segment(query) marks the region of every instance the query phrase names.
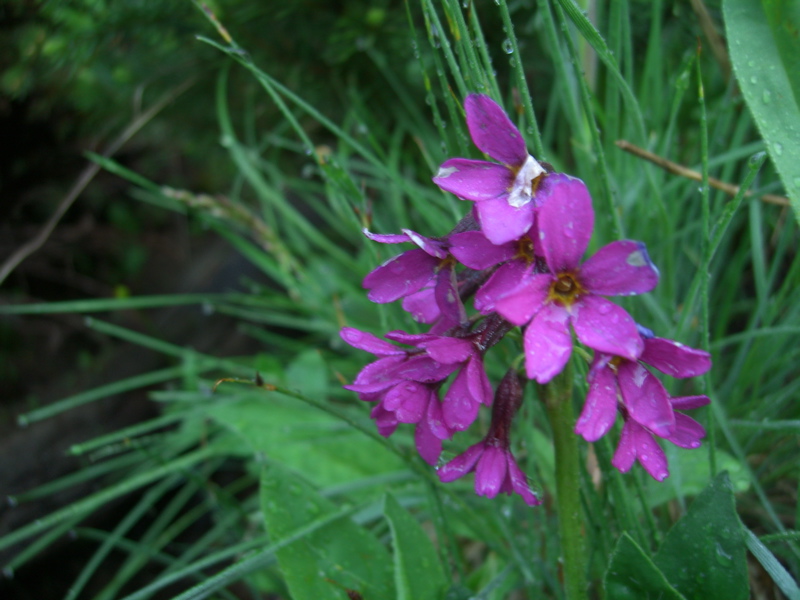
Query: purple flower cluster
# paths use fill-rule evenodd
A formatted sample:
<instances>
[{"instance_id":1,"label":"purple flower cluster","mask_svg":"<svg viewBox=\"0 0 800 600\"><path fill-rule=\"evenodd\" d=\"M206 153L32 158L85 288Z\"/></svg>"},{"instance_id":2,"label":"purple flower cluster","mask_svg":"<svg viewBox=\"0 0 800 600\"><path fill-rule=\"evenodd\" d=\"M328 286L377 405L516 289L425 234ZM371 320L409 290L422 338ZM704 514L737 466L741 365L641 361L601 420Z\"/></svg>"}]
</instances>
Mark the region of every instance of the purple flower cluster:
<instances>
[{"instance_id":1,"label":"purple flower cluster","mask_svg":"<svg viewBox=\"0 0 800 600\"><path fill-rule=\"evenodd\" d=\"M408 229L392 235L364 234L379 243L412 243L417 247L397 255L368 274L363 283L373 303L401 301L404 309L430 329L421 335L392 330L382 338L346 326L340 334L346 343L377 356L346 388L356 392L362 400L375 403L371 413L381 435L390 436L401 423L415 424L416 450L430 465L439 462L443 441L473 425L482 405L493 407L487 437L438 469L440 480L450 482L474 470L476 494L493 497L501 492L518 494L531 506L540 502L510 451L511 422L522 401L524 382L512 367L494 391L483 366L486 353L514 328L521 327L526 378L545 385L562 371L572 355L573 337L595 353L588 375L589 392L574 431L592 443L608 433L620 415L623 423L612 465L626 473L637 459L649 474L661 482L669 473L666 458L656 438L663 438L683 448L697 448L705 434L703 427L682 412L708 404L707 396L672 397L646 365L677 379L702 375L712 366L709 354L654 335L606 297L646 294L657 285L659 274L641 241L613 241L582 262L593 231L594 213L590 195L582 180L554 171L528 154L523 137L502 109L486 95L469 95L465 102L467 125L475 145L496 162L458 158L445 161L433 180L440 188L474 204L471 212L446 236L431 239ZM466 303L471 299L475 313L470 316Z\"/></svg>"}]
</instances>

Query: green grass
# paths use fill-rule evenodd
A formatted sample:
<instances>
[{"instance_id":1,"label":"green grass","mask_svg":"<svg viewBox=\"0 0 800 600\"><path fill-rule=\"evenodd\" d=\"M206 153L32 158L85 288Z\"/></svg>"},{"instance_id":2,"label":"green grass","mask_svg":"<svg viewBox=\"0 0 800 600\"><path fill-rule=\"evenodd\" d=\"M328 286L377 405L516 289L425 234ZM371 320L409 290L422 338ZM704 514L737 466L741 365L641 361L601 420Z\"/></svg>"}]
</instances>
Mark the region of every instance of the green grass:
<instances>
[{"instance_id":1,"label":"green grass","mask_svg":"<svg viewBox=\"0 0 800 600\"><path fill-rule=\"evenodd\" d=\"M176 581L187 590L178 598L234 597L225 587L240 580L255 594L286 594L296 580L278 566L300 547L327 573L329 598L345 598L352 572L337 578L324 558L328 532L394 542L381 506L386 489L438 539L436 549L457 597L505 598L514 590L529 598L562 598L556 512L550 501L533 510L506 496L490 501L472 494L471 480L445 485L414 455L411 435L403 428L388 442L376 434L365 405L341 389L369 359L340 342L337 331L345 324L380 334L388 329L419 330L397 306L370 304L361 288L362 277L396 249L369 243L360 233L362 226L386 234L408 227L426 235L444 235L470 207L438 190L429 179L447 156L479 157L466 131L461 103L467 92L486 92L505 104L535 155L584 180L594 198L598 219L590 250L622 236L644 241L661 272L660 285L646 297L622 302L637 320L663 336L712 351L714 367L708 376L692 382L665 382L673 394L707 393L713 404L698 417L710 432L701 450L671 452L671 479L655 486L638 465L625 476L610 467L611 441L580 445L590 580L596 594L623 531L652 557L676 519L719 470L732 469L738 517L763 543L760 561L790 591L794 582L775 567L777 555L793 578L800 574L798 539L797 381L800 281L797 221L787 209L759 202L757 194L782 188L750 114L710 52L694 14L683 3L600 2L592 19L572 0L488 3L407 1L412 43L403 56L388 56L378 44L366 50L370 72L394 91L394 105L377 104L344 81L329 92L348 99L348 112L336 122L235 44L203 31L201 39L227 59L217 79L215 104L222 142L239 176L225 192L228 201L173 191L108 159L97 159L107 170L137 185L136 199L194 217L223 236L271 282L251 285L250 293L163 296L0 307L3 314L95 313L200 303L234 318L266 347L262 356L221 359L92 317L86 323L99 333L168 356L172 366L78 394L19 418L29 424L121 391L172 381L173 389L152 394L165 409L159 418L79 444L72 452L92 458L86 470L15 499L25 503L82 480L104 481L100 490L0 539L0 548L20 544L10 567L19 569L67 529L98 546L64 598L77 598L114 550L126 558L95 599L143 598ZM331 506L286 537L275 538L264 524L263 473L278 466ZM515 454L545 499L554 494L552 435L536 393L530 391L515 427ZM743 186L736 197L663 171L614 145L621 138L710 176ZM243 69L281 116L280 121L233 113L234 71ZM81 520L105 503L133 492L140 494L125 518L109 533L83 526ZM483 419L445 446L449 458L482 436ZM138 593L125 586L150 564L162 568L157 578ZM586 364L576 361L576 408L585 393ZM501 374L514 350L510 342L492 368ZM397 558L408 548L394 548L395 569L421 568ZM192 524L205 530L190 543L182 535ZM244 378L245 383L215 383L222 378ZM423 84L426 97L412 95Z\"/></svg>"}]
</instances>

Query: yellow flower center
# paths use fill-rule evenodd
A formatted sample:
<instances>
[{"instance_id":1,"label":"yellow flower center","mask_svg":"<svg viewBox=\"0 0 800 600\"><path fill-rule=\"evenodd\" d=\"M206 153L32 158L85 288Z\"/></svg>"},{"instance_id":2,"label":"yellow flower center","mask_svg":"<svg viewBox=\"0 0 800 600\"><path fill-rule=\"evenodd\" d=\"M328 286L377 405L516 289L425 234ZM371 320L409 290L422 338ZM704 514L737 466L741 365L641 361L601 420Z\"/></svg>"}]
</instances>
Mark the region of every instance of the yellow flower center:
<instances>
[{"instance_id":1,"label":"yellow flower center","mask_svg":"<svg viewBox=\"0 0 800 600\"><path fill-rule=\"evenodd\" d=\"M581 285L574 272L565 272L557 274L556 279L552 282L548 296L548 301L556 302L568 309L585 291Z\"/></svg>"}]
</instances>

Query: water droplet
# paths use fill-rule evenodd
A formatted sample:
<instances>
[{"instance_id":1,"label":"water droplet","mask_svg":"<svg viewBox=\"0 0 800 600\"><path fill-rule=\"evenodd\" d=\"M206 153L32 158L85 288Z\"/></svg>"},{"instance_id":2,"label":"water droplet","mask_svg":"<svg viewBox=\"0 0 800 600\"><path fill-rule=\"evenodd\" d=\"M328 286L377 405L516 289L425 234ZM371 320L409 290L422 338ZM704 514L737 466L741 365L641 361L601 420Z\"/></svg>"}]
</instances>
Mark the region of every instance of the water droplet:
<instances>
[{"instance_id":1,"label":"water droplet","mask_svg":"<svg viewBox=\"0 0 800 600\"><path fill-rule=\"evenodd\" d=\"M748 61L748 66L753 67L755 66L755 62L751 60L752 61Z\"/></svg>"},{"instance_id":2,"label":"water droplet","mask_svg":"<svg viewBox=\"0 0 800 600\"><path fill-rule=\"evenodd\" d=\"M209 316L213 314L214 314L215 310L214 305L209 302L203 302L201 306L201 310L203 315L205 316Z\"/></svg>"},{"instance_id":3,"label":"water droplet","mask_svg":"<svg viewBox=\"0 0 800 600\"><path fill-rule=\"evenodd\" d=\"M800 189L800 177L796 177L793 179L793 183L796 188Z\"/></svg>"},{"instance_id":4,"label":"water droplet","mask_svg":"<svg viewBox=\"0 0 800 600\"><path fill-rule=\"evenodd\" d=\"M773 143L773 148L777 156L781 156L783 152L783 146L780 142L777 142Z\"/></svg>"},{"instance_id":5,"label":"water droplet","mask_svg":"<svg viewBox=\"0 0 800 600\"><path fill-rule=\"evenodd\" d=\"M7 496L6 499L7 504L10 508L14 508L18 505L18 501L16 497L14 496Z\"/></svg>"},{"instance_id":6,"label":"water droplet","mask_svg":"<svg viewBox=\"0 0 800 600\"><path fill-rule=\"evenodd\" d=\"M769 104L771 101L771 92L768 90L764 90L762 94L762 100L765 104Z\"/></svg>"},{"instance_id":7,"label":"water droplet","mask_svg":"<svg viewBox=\"0 0 800 600\"><path fill-rule=\"evenodd\" d=\"M756 77L754 76L753 75L750 79L750 82L753 84L757 84L758 81Z\"/></svg>"},{"instance_id":8,"label":"water droplet","mask_svg":"<svg viewBox=\"0 0 800 600\"><path fill-rule=\"evenodd\" d=\"M3 568L2 572L3 576L7 579L13 579L14 575L14 571L12 567L7 566Z\"/></svg>"},{"instance_id":9,"label":"water droplet","mask_svg":"<svg viewBox=\"0 0 800 600\"><path fill-rule=\"evenodd\" d=\"M28 427L30 423L28 417L25 415L19 415L17 419L17 423L20 428L24 428Z\"/></svg>"},{"instance_id":10,"label":"water droplet","mask_svg":"<svg viewBox=\"0 0 800 600\"><path fill-rule=\"evenodd\" d=\"M502 43L502 48L504 52L508 54L512 54L514 50L512 41L511 40L507 38Z\"/></svg>"}]
</instances>

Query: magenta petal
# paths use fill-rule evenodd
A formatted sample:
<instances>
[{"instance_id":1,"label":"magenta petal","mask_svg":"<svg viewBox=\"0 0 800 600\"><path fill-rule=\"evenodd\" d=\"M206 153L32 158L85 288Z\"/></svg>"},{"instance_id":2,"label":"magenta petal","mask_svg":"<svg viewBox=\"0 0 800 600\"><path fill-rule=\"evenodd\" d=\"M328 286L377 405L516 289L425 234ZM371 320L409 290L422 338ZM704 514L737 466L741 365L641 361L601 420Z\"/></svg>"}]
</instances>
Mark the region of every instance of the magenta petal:
<instances>
[{"instance_id":1,"label":"magenta petal","mask_svg":"<svg viewBox=\"0 0 800 600\"><path fill-rule=\"evenodd\" d=\"M618 381L625 406L632 419L655 434L664 437L669 437L675 425L675 415L667 392L659 380L643 366L639 363L634 361L624 361L618 367Z\"/></svg>"},{"instance_id":2,"label":"magenta petal","mask_svg":"<svg viewBox=\"0 0 800 600\"><path fill-rule=\"evenodd\" d=\"M527 375L541 384L547 383L556 375L561 372L568 361L572 350L572 341L568 326L569 316L565 309L552 303L547 303L528 326L524 335L525 362Z\"/></svg>"},{"instance_id":3,"label":"magenta petal","mask_svg":"<svg viewBox=\"0 0 800 600\"><path fill-rule=\"evenodd\" d=\"M528 483L527 478L517 464L510 452L507 453L508 465L508 472L507 479L510 479L513 491L520 495L529 506L533 506L541 504L541 500L531 490Z\"/></svg>"},{"instance_id":4,"label":"magenta petal","mask_svg":"<svg viewBox=\"0 0 800 600\"><path fill-rule=\"evenodd\" d=\"M671 340L657 337L645 340L644 349L640 359L662 372L676 378L684 378L698 376L707 372L711 367L711 359L710 354L702 350L692 348Z\"/></svg>"},{"instance_id":5,"label":"magenta petal","mask_svg":"<svg viewBox=\"0 0 800 600\"><path fill-rule=\"evenodd\" d=\"M553 278L547 274L537 274L524 281L516 288L499 297L495 296L494 308L501 316L517 326L522 326L544 308ZM506 284L506 282L501 280L497 283Z\"/></svg>"},{"instance_id":6,"label":"magenta petal","mask_svg":"<svg viewBox=\"0 0 800 600\"><path fill-rule=\"evenodd\" d=\"M394 413L383 408L382 404L378 404L371 410L370 417L375 420L378 431L383 437L388 437L394 433L398 425L398 422Z\"/></svg>"},{"instance_id":7,"label":"magenta petal","mask_svg":"<svg viewBox=\"0 0 800 600\"><path fill-rule=\"evenodd\" d=\"M343 327L340 331L340 337L351 346L371 353L380 356L384 356L406 354L403 350L386 341L380 339L372 334L349 327Z\"/></svg>"},{"instance_id":8,"label":"magenta petal","mask_svg":"<svg viewBox=\"0 0 800 600\"><path fill-rule=\"evenodd\" d=\"M657 285L659 276L658 271L650 260L644 244L636 241L624 240L610 243L599 250L580 267L580 280L585 289L593 293L603 295L633 295L649 292Z\"/></svg>"},{"instance_id":9,"label":"magenta petal","mask_svg":"<svg viewBox=\"0 0 800 600\"><path fill-rule=\"evenodd\" d=\"M442 409L442 404L440 403L436 394L432 393L425 416L423 418L427 423L428 427L435 436L442 440L448 439L453 436L451 429L445 425Z\"/></svg>"},{"instance_id":10,"label":"magenta petal","mask_svg":"<svg viewBox=\"0 0 800 600\"><path fill-rule=\"evenodd\" d=\"M510 243L499 245L493 244L481 231L466 231L449 237L451 254L461 263L472 269L483 270L512 258L517 252L516 244Z\"/></svg>"},{"instance_id":11,"label":"magenta petal","mask_svg":"<svg viewBox=\"0 0 800 600\"><path fill-rule=\"evenodd\" d=\"M475 144L481 151L498 161L508 165L519 166L523 164L528 155L525 142L516 126L512 123L503 109L489 97L485 95L472 94L467 97L464 104L468 129Z\"/></svg>"},{"instance_id":12,"label":"magenta petal","mask_svg":"<svg viewBox=\"0 0 800 600\"><path fill-rule=\"evenodd\" d=\"M484 442L480 442L469 447L466 451L450 461L438 470L437 474L440 480L445 483L458 479L473 470L478 460L484 452L485 446Z\"/></svg>"},{"instance_id":13,"label":"magenta petal","mask_svg":"<svg viewBox=\"0 0 800 600\"><path fill-rule=\"evenodd\" d=\"M404 423L416 423L421 420L430 398L430 391L427 386L414 382L407 381L399 384L392 388L386 395L381 405L387 410L394 412L398 421Z\"/></svg>"},{"instance_id":14,"label":"magenta petal","mask_svg":"<svg viewBox=\"0 0 800 600\"><path fill-rule=\"evenodd\" d=\"M694 449L700 447L701 443L700 440L706 435L706 431L698 422L684 414L676 413L675 417L676 421L675 427L673 433L666 438L676 445L683 448Z\"/></svg>"},{"instance_id":15,"label":"magenta petal","mask_svg":"<svg viewBox=\"0 0 800 600\"><path fill-rule=\"evenodd\" d=\"M502 165L485 161L460 158L446 160L440 167L437 173L433 178L433 182L443 190L454 194L461 199L475 201L484 201L508 196L508 191L514 180L514 173L508 168Z\"/></svg>"},{"instance_id":16,"label":"magenta petal","mask_svg":"<svg viewBox=\"0 0 800 600\"><path fill-rule=\"evenodd\" d=\"M397 383L401 378L396 375L395 371L406 363L406 356L391 356L380 359L365 366L358 374L353 383L344 387L349 390L361 393L370 393L383 390Z\"/></svg>"},{"instance_id":17,"label":"magenta petal","mask_svg":"<svg viewBox=\"0 0 800 600\"><path fill-rule=\"evenodd\" d=\"M625 310L613 303L601 297L588 294L581 297L573 306L573 326L580 341L589 347L604 353L623 357L629 360L636 360L642 352L643 342L634 321Z\"/></svg>"},{"instance_id":18,"label":"magenta petal","mask_svg":"<svg viewBox=\"0 0 800 600\"><path fill-rule=\"evenodd\" d=\"M478 415L480 403L470 391L466 369L462 369L455 378L445 396L442 409L445 423L450 428L457 431L464 431L474 422Z\"/></svg>"},{"instance_id":19,"label":"magenta petal","mask_svg":"<svg viewBox=\"0 0 800 600\"><path fill-rule=\"evenodd\" d=\"M363 287L369 289L368 298L372 301L378 303L388 303L419 290L431 280L440 261L423 250L415 249L393 257L367 275L363 282Z\"/></svg>"},{"instance_id":20,"label":"magenta petal","mask_svg":"<svg viewBox=\"0 0 800 600\"><path fill-rule=\"evenodd\" d=\"M500 266L477 292L474 303L475 309L484 314L495 311L495 302L502 297L517 289L524 280L531 269L524 260L512 260ZM529 318L521 322L526 323Z\"/></svg>"},{"instance_id":21,"label":"magenta petal","mask_svg":"<svg viewBox=\"0 0 800 600\"><path fill-rule=\"evenodd\" d=\"M596 441L605 435L614 424L617 414L617 388L614 373L608 366L597 370L591 380L584 407L575 427L575 433L582 436L588 442Z\"/></svg>"},{"instance_id":22,"label":"magenta petal","mask_svg":"<svg viewBox=\"0 0 800 600\"><path fill-rule=\"evenodd\" d=\"M527 233L533 224L534 218L535 202L529 202L519 207L510 206L507 195L491 199L486 199L475 204L475 208L482 232L493 244L502 245L519 239Z\"/></svg>"},{"instance_id":23,"label":"magenta petal","mask_svg":"<svg viewBox=\"0 0 800 600\"><path fill-rule=\"evenodd\" d=\"M467 360L470 356L476 352L475 346L469 341L465 339L442 336L420 345L425 349L429 356L438 362L450 364L455 363L461 363Z\"/></svg>"},{"instance_id":24,"label":"magenta petal","mask_svg":"<svg viewBox=\"0 0 800 600\"><path fill-rule=\"evenodd\" d=\"M547 265L554 274L576 269L592 235L594 216L591 198L586 187L582 181L564 174L552 174L545 177L536 192L536 201L541 204L538 211L538 226L540 243Z\"/></svg>"},{"instance_id":25,"label":"magenta petal","mask_svg":"<svg viewBox=\"0 0 800 600\"><path fill-rule=\"evenodd\" d=\"M657 442L649 432L642 428L635 425L633 435L637 454L637 458L642 466L652 477L658 481L662 481L669 476L668 463L665 455L662 449Z\"/></svg>"},{"instance_id":26,"label":"magenta petal","mask_svg":"<svg viewBox=\"0 0 800 600\"><path fill-rule=\"evenodd\" d=\"M432 341L438 337L427 333L419 334L413 334L400 330L393 330L388 332L384 336L386 339L405 344L415 346L420 346L425 342Z\"/></svg>"},{"instance_id":27,"label":"magenta petal","mask_svg":"<svg viewBox=\"0 0 800 600\"><path fill-rule=\"evenodd\" d=\"M364 228L362 231L366 237L373 241L390 244L409 242L414 243L430 255L442 259L447 256L447 249L446 244L441 241L421 235L409 229L403 229L401 234L375 234Z\"/></svg>"},{"instance_id":28,"label":"magenta petal","mask_svg":"<svg viewBox=\"0 0 800 600\"><path fill-rule=\"evenodd\" d=\"M485 371L482 359L477 356L468 361L464 370L466 369L468 386L470 393L477 401L488 406L491 405L493 398L493 392L491 384Z\"/></svg>"},{"instance_id":29,"label":"magenta petal","mask_svg":"<svg viewBox=\"0 0 800 600\"><path fill-rule=\"evenodd\" d=\"M425 354L414 356L395 368L392 374L398 379L406 379L418 382L431 383L441 381L450 375L459 366L456 364L450 364L438 363Z\"/></svg>"},{"instance_id":30,"label":"magenta petal","mask_svg":"<svg viewBox=\"0 0 800 600\"><path fill-rule=\"evenodd\" d=\"M674 397L670 399L673 409L684 410L696 409L709 404L710 400L707 396L703 395L694 396Z\"/></svg>"},{"instance_id":31,"label":"magenta petal","mask_svg":"<svg viewBox=\"0 0 800 600\"><path fill-rule=\"evenodd\" d=\"M633 465L636 459L636 450L634 434L634 428L642 429L632 421L626 421L621 432L619 443L611 462L613 466L623 473L628 472Z\"/></svg>"},{"instance_id":32,"label":"magenta petal","mask_svg":"<svg viewBox=\"0 0 800 600\"><path fill-rule=\"evenodd\" d=\"M441 314L442 327L446 329L459 325L467 320L466 313L458 292L456 277L453 264L449 264L439 270L435 287L434 297Z\"/></svg>"},{"instance_id":33,"label":"magenta petal","mask_svg":"<svg viewBox=\"0 0 800 600\"><path fill-rule=\"evenodd\" d=\"M404 233L398 234L378 234L370 232L367 228L363 228L362 233L369 239L376 242L388 244L405 243L411 241L408 235Z\"/></svg>"},{"instance_id":34,"label":"magenta petal","mask_svg":"<svg viewBox=\"0 0 800 600\"><path fill-rule=\"evenodd\" d=\"M434 289L432 288L426 288L405 297L402 302L402 308L407 312L418 322L429 324L435 322L440 316L440 310L434 299Z\"/></svg>"},{"instance_id":35,"label":"magenta petal","mask_svg":"<svg viewBox=\"0 0 800 600\"><path fill-rule=\"evenodd\" d=\"M493 498L499 493L502 487L506 476L507 468L507 464L506 451L496 446L487 446L479 460L475 469L475 488L476 494L488 497Z\"/></svg>"},{"instance_id":36,"label":"magenta petal","mask_svg":"<svg viewBox=\"0 0 800 600\"><path fill-rule=\"evenodd\" d=\"M423 459L430 465L436 465L442 450L442 441L434 434L430 428L427 419L422 419L415 428L415 444L418 452Z\"/></svg>"}]
</instances>

